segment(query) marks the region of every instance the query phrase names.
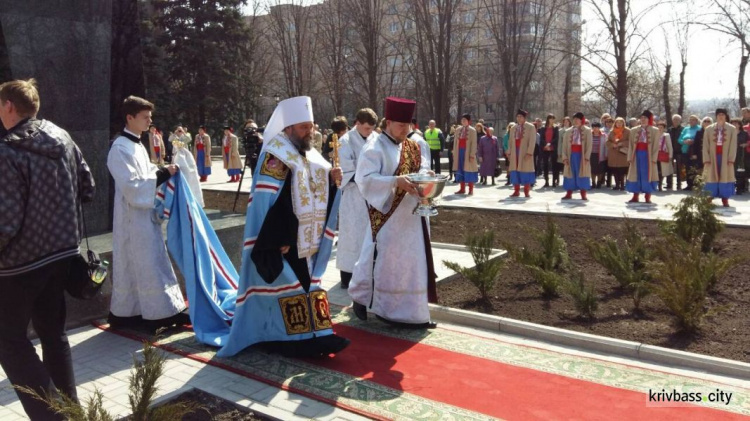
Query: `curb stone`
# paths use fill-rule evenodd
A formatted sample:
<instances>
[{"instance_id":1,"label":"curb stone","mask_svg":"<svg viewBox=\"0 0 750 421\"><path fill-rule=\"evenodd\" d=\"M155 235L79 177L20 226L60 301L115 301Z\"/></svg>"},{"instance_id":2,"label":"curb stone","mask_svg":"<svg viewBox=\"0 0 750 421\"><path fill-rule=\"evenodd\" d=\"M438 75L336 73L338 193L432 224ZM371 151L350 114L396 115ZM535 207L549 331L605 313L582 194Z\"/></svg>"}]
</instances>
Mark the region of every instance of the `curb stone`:
<instances>
[{"instance_id":1,"label":"curb stone","mask_svg":"<svg viewBox=\"0 0 750 421\"><path fill-rule=\"evenodd\" d=\"M497 316L430 304L431 317L435 320L471 327L501 332L560 345L572 346L582 350L627 357L646 362L664 364L701 371L710 374L729 376L742 379L750 379L750 364L737 361L676 350L630 341L573 331Z\"/></svg>"}]
</instances>

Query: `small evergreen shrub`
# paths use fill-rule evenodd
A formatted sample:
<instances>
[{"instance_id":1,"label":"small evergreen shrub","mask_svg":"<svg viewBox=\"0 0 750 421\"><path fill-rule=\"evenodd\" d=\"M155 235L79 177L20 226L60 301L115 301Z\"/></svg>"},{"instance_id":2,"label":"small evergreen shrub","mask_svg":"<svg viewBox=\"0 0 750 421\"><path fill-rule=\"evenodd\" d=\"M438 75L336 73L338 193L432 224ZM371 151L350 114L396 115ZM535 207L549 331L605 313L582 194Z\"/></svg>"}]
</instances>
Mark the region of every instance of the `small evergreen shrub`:
<instances>
[{"instance_id":1,"label":"small evergreen shrub","mask_svg":"<svg viewBox=\"0 0 750 421\"><path fill-rule=\"evenodd\" d=\"M665 235L675 235L689 243L695 242L700 244L703 254L712 251L715 240L723 229L725 224L713 213L716 206L712 202L711 195L703 189L704 185L702 177L696 177L693 193L683 198L677 206L669 205L674 211L672 221L661 222L661 229Z\"/></svg>"},{"instance_id":2,"label":"small evergreen shrub","mask_svg":"<svg viewBox=\"0 0 750 421\"><path fill-rule=\"evenodd\" d=\"M703 253L701 244L687 242L675 235L671 235L659 242L655 248L656 255L654 259L648 263L648 271L655 281L654 292L673 315L679 329L685 332L693 332L698 330L705 316L715 313L718 309L708 309L706 302L709 292L719 278L736 265L745 260L741 257L723 258L713 253Z\"/></svg>"},{"instance_id":3,"label":"small evergreen shrub","mask_svg":"<svg viewBox=\"0 0 750 421\"><path fill-rule=\"evenodd\" d=\"M156 382L163 373L165 358L163 354L148 341L143 341L143 361L134 356L134 367L130 377L129 397L132 414L128 419L134 421L169 421L180 420L186 415L200 408L197 404L186 402L162 405L152 409L153 399L157 391ZM87 400L83 406L62 395L61 399L40 395L37 391L24 387L17 387L18 390L46 403L57 413L62 415L70 421L113 421L114 417L103 408L102 401L103 397L101 392L96 388L94 395Z\"/></svg>"},{"instance_id":4,"label":"small evergreen shrub","mask_svg":"<svg viewBox=\"0 0 750 421\"><path fill-rule=\"evenodd\" d=\"M607 270L618 282L623 290L627 291L632 297L635 311L640 311L640 304L643 298L650 294L652 290L652 284L651 277L646 269L646 265L653 253L645 239L632 220L625 218L624 223L624 241L619 241L608 235L599 241L591 240L587 241L586 245L593 259Z\"/></svg>"},{"instance_id":5,"label":"small evergreen shrub","mask_svg":"<svg viewBox=\"0 0 750 421\"><path fill-rule=\"evenodd\" d=\"M565 281L565 271L570 267L570 261L565 240L560 235L558 226L548 211L546 221L546 226L544 230L537 230L532 234L536 241L537 245L534 249L519 247L511 243L505 242L504 246L514 260L530 270L535 280L541 288L543 296L550 298L558 295L560 287Z\"/></svg>"},{"instance_id":6,"label":"small evergreen shrub","mask_svg":"<svg viewBox=\"0 0 750 421\"><path fill-rule=\"evenodd\" d=\"M593 283L587 283L584 274L581 272L575 272L565 284L565 289L569 296L573 299L574 305L580 316L585 317L592 320L598 307L598 299L595 292L595 287Z\"/></svg>"},{"instance_id":7,"label":"small evergreen shrub","mask_svg":"<svg viewBox=\"0 0 750 421\"><path fill-rule=\"evenodd\" d=\"M473 268L462 267L458 263L447 261L442 261L448 268L460 274L476 286L485 302L489 302L489 295L499 277L501 271L506 265L504 259L498 258L490 259L494 242L494 233L490 231L485 231L480 234L470 234L466 236L465 244L469 249L475 264Z\"/></svg>"}]
</instances>

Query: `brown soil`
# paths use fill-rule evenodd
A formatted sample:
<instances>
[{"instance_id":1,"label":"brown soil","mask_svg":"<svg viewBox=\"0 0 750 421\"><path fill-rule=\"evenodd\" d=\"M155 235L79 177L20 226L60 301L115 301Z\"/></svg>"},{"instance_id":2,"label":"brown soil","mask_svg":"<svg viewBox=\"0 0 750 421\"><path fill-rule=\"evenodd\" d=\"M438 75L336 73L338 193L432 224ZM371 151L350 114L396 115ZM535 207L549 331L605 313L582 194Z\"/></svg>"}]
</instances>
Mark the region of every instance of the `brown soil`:
<instances>
[{"instance_id":1,"label":"brown soil","mask_svg":"<svg viewBox=\"0 0 750 421\"><path fill-rule=\"evenodd\" d=\"M631 297L621 292L615 279L589 256L584 244L587 238L600 238L608 234L619 239L622 235L623 220L555 216L575 268L585 272L588 281L595 281L599 304L594 321L578 318L571 299L564 294L548 301L542 298L540 290L527 271L512 261L492 291L492 302L486 305L481 299L478 290L469 282L459 277L438 284L439 304L447 306L487 313L562 328L741 361L750 362L750 259L734 268L719 280L708 301L709 308L726 307L713 317L707 317L698 333L690 335L677 333L672 317L655 295L647 296L641 304L642 314L634 315ZM533 246L529 228L542 229L545 225L545 216L493 211L441 209L439 215L431 219L432 241L462 244L464 233L487 229L496 232L496 247L503 241L517 241L520 245ZM726 228L717 239L716 249L720 257L748 253L750 228ZM639 231L645 233L657 233L656 221L636 221Z\"/></svg>"},{"instance_id":2,"label":"brown soil","mask_svg":"<svg viewBox=\"0 0 750 421\"><path fill-rule=\"evenodd\" d=\"M255 414L249 410L243 408L241 409L231 402L224 399L200 390L195 389L181 394L173 399L172 402L192 402L197 404L202 408L194 412L183 417L181 421L233 421L237 420L242 421L266 421L271 419L264 416L260 416Z\"/></svg>"}]
</instances>

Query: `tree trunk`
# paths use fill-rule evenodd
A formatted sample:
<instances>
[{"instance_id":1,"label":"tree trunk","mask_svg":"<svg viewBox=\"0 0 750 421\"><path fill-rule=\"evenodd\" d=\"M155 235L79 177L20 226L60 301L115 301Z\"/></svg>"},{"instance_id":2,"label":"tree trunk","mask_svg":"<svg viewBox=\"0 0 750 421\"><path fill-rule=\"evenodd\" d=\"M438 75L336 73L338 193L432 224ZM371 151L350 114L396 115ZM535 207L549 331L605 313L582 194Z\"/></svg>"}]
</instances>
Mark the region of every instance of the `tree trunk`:
<instances>
[{"instance_id":1,"label":"tree trunk","mask_svg":"<svg viewBox=\"0 0 750 421\"><path fill-rule=\"evenodd\" d=\"M664 107L665 109L665 117L668 122L671 119L672 113L669 95L669 89L671 69L671 63L666 65L665 70L665 74L662 83Z\"/></svg>"},{"instance_id":2,"label":"tree trunk","mask_svg":"<svg viewBox=\"0 0 750 421\"><path fill-rule=\"evenodd\" d=\"M749 57L748 54L749 52L743 47L742 55L739 70L738 84L739 94L739 104L740 108L747 107L747 101L745 85L744 80Z\"/></svg>"},{"instance_id":3,"label":"tree trunk","mask_svg":"<svg viewBox=\"0 0 750 421\"><path fill-rule=\"evenodd\" d=\"M687 65L687 61L683 58L681 70L679 77L680 79L679 83L680 85L678 109L677 112L680 116L683 116L685 105L685 74Z\"/></svg>"},{"instance_id":4,"label":"tree trunk","mask_svg":"<svg viewBox=\"0 0 750 421\"><path fill-rule=\"evenodd\" d=\"M562 121L562 117L569 116L569 101L570 91L572 79L572 67L571 69L572 64L566 65L566 73L564 82L563 99L563 116L561 116L559 120Z\"/></svg>"},{"instance_id":5,"label":"tree trunk","mask_svg":"<svg viewBox=\"0 0 750 421\"><path fill-rule=\"evenodd\" d=\"M627 29L629 22L627 21L628 17L628 0L617 0L618 6L618 11L619 19L617 35L615 41L617 45L616 52L617 77L616 86L616 99L617 103L616 112L617 116L627 117L628 75L627 58Z\"/></svg>"}]
</instances>

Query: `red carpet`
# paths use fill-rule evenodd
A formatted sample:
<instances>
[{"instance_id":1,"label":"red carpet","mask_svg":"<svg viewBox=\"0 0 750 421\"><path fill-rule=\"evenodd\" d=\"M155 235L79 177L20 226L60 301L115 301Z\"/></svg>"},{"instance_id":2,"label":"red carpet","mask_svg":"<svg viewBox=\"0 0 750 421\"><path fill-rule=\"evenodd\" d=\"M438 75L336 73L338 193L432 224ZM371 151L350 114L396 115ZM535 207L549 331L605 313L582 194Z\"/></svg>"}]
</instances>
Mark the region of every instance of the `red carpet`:
<instances>
[{"instance_id":1,"label":"red carpet","mask_svg":"<svg viewBox=\"0 0 750 421\"><path fill-rule=\"evenodd\" d=\"M742 415L698 405L685 404L681 407L660 407L648 402L648 391L638 392L508 364L451 351L441 348L371 332L344 324L336 324L335 329L337 333L351 340L351 346L333 358L304 360L308 364L315 365L341 373L436 402L507 420L723 420L748 419ZM345 396L342 389L338 395L330 396L315 388L296 388L269 377L264 370L213 360L216 349L184 340L186 335L193 333L184 331L174 334L183 340L155 344L163 349L307 396L371 417L384 418L369 411L365 400L353 406L339 400L336 396ZM136 339L151 339L138 333L111 331L118 334ZM374 329L388 329L377 322L371 322ZM410 414L398 413L399 418L411 418ZM739 388L728 386L724 390L731 391ZM189 348L191 342L202 349ZM493 347L494 341L488 339L486 343ZM702 392L711 392L714 388L708 388Z\"/></svg>"},{"instance_id":2,"label":"red carpet","mask_svg":"<svg viewBox=\"0 0 750 421\"><path fill-rule=\"evenodd\" d=\"M740 415L698 406L671 408L647 407L648 395L557 375L514 366L372 333L344 325L336 325L336 332L351 340L351 345L343 352L329 360L310 360L309 362L426 398L508 420L616 419L641 420L719 420L748 419Z\"/></svg>"}]
</instances>

